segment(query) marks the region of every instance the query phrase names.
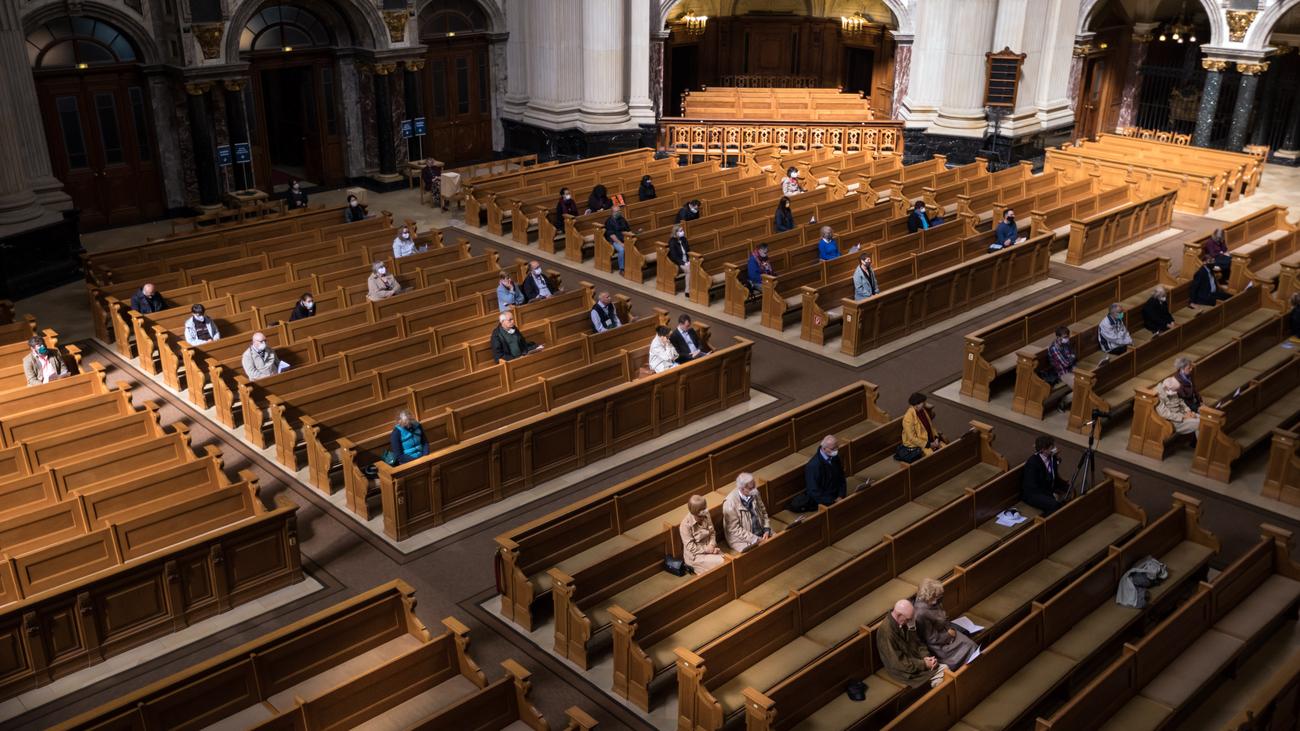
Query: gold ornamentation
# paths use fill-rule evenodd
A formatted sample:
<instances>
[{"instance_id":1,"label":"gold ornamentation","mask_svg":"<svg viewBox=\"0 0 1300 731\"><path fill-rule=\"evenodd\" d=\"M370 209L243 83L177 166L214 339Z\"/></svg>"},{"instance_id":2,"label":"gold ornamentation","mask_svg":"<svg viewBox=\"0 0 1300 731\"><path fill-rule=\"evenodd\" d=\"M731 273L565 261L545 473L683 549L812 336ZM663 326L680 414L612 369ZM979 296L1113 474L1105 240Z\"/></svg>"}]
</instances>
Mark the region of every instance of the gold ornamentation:
<instances>
[{"instance_id":1,"label":"gold ornamentation","mask_svg":"<svg viewBox=\"0 0 1300 731\"><path fill-rule=\"evenodd\" d=\"M1269 62L1249 63L1238 62L1236 65L1238 71L1242 74L1252 76L1259 75L1268 70Z\"/></svg>"},{"instance_id":2,"label":"gold ornamentation","mask_svg":"<svg viewBox=\"0 0 1300 731\"><path fill-rule=\"evenodd\" d=\"M1073 57L1082 58L1087 56L1094 50L1092 44L1088 44L1084 45L1074 45L1072 53Z\"/></svg>"},{"instance_id":3,"label":"gold ornamentation","mask_svg":"<svg viewBox=\"0 0 1300 731\"><path fill-rule=\"evenodd\" d=\"M405 30L408 19L408 14L406 10L393 10L382 12L384 22L388 29L391 43L401 43L404 39Z\"/></svg>"},{"instance_id":4,"label":"gold ornamentation","mask_svg":"<svg viewBox=\"0 0 1300 731\"><path fill-rule=\"evenodd\" d=\"M1230 34L1230 40L1234 42L1242 42L1250 26L1257 15L1259 11L1247 10L1227 11L1227 18Z\"/></svg>"},{"instance_id":5,"label":"gold ornamentation","mask_svg":"<svg viewBox=\"0 0 1300 731\"><path fill-rule=\"evenodd\" d=\"M421 70L425 67L425 59L419 58L421 59L410 59L404 60L406 71L417 72Z\"/></svg>"},{"instance_id":6,"label":"gold ornamentation","mask_svg":"<svg viewBox=\"0 0 1300 731\"><path fill-rule=\"evenodd\" d=\"M396 70L397 64L395 63L376 63L373 67L373 73L377 75L384 76L391 74Z\"/></svg>"},{"instance_id":7,"label":"gold ornamentation","mask_svg":"<svg viewBox=\"0 0 1300 731\"><path fill-rule=\"evenodd\" d=\"M1218 59L1207 58L1202 60L1202 66L1206 71L1221 72L1226 71L1229 61Z\"/></svg>"},{"instance_id":8,"label":"gold ornamentation","mask_svg":"<svg viewBox=\"0 0 1300 731\"><path fill-rule=\"evenodd\" d=\"M245 79L224 79L222 83L226 90L232 92L241 92L248 81Z\"/></svg>"},{"instance_id":9,"label":"gold ornamentation","mask_svg":"<svg viewBox=\"0 0 1300 731\"><path fill-rule=\"evenodd\" d=\"M203 56L206 61L220 57L220 46L224 30L224 23L193 24L193 31L202 51Z\"/></svg>"},{"instance_id":10,"label":"gold ornamentation","mask_svg":"<svg viewBox=\"0 0 1300 731\"><path fill-rule=\"evenodd\" d=\"M1275 47L1274 55L1280 57L1288 55L1296 51L1296 48L1284 41L1278 41L1271 44Z\"/></svg>"},{"instance_id":11,"label":"gold ornamentation","mask_svg":"<svg viewBox=\"0 0 1300 731\"><path fill-rule=\"evenodd\" d=\"M212 86L212 82L189 82L185 84L185 89L188 95L199 96L204 94L211 90Z\"/></svg>"},{"instance_id":12,"label":"gold ornamentation","mask_svg":"<svg viewBox=\"0 0 1300 731\"><path fill-rule=\"evenodd\" d=\"M1152 33L1142 33L1132 35L1132 41L1136 43L1151 43L1155 37Z\"/></svg>"}]
</instances>

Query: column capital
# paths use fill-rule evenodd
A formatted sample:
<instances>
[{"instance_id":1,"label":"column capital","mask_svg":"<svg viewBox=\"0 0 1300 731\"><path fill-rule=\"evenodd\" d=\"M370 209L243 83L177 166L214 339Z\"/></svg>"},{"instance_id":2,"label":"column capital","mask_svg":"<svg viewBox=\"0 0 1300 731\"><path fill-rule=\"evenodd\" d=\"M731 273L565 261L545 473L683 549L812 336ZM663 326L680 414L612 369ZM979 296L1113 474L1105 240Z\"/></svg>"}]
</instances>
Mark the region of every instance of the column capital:
<instances>
[{"instance_id":1,"label":"column capital","mask_svg":"<svg viewBox=\"0 0 1300 731\"><path fill-rule=\"evenodd\" d=\"M1268 70L1269 62L1249 63L1237 62L1236 67L1241 74L1249 76L1255 76L1263 73Z\"/></svg>"},{"instance_id":2,"label":"column capital","mask_svg":"<svg viewBox=\"0 0 1300 731\"><path fill-rule=\"evenodd\" d=\"M212 87L212 83L207 81L201 82L186 82L185 87L186 93L191 96L200 96L210 91Z\"/></svg>"},{"instance_id":3,"label":"column capital","mask_svg":"<svg viewBox=\"0 0 1300 731\"><path fill-rule=\"evenodd\" d=\"M1285 41L1277 41L1272 44L1275 50L1272 55L1280 57L1288 55L1296 51L1296 48Z\"/></svg>"},{"instance_id":4,"label":"column capital","mask_svg":"<svg viewBox=\"0 0 1300 731\"><path fill-rule=\"evenodd\" d=\"M406 71L416 72L422 70L426 64L426 60L422 57L417 59L406 59L404 62L404 66Z\"/></svg>"},{"instance_id":5,"label":"column capital","mask_svg":"<svg viewBox=\"0 0 1300 731\"><path fill-rule=\"evenodd\" d=\"M1232 42L1242 42L1250 26L1258 15L1258 11L1254 10L1231 10L1227 12L1227 20L1229 28L1229 37Z\"/></svg>"},{"instance_id":6,"label":"column capital","mask_svg":"<svg viewBox=\"0 0 1300 731\"><path fill-rule=\"evenodd\" d=\"M225 90L231 92L241 92L250 80L246 78L229 78L222 80L222 84Z\"/></svg>"},{"instance_id":7,"label":"column capital","mask_svg":"<svg viewBox=\"0 0 1300 731\"><path fill-rule=\"evenodd\" d=\"M408 11L404 9L400 10L386 10L382 12L382 18L389 32L390 42L395 43L400 43L404 41L405 31L408 19Z\"/></svg>"},{"instance_id":8,"label":"column capital","mask_svg":"<svg viewBox=\"0 0 1300 731\"><path fill-rule=\"evenodd\" d=\"M217 21L217 23L196 23L192 26L195 37L198 42L204 59L211 60L220 57L221 51L220 47L224 32L225 24Z\"/></svg>"},{"instance_id":9,"label":"column capital","mask_svg":"<svg viewBox=\"0 0 1300 731\"><path fill-rule=\"evenodd\" d=\"M1223 73L1227 69L1229 61L1222 59L1204 58L1206 59L1202 59L1202 67L1207 71Z\"/></svg>"}]
</instances>

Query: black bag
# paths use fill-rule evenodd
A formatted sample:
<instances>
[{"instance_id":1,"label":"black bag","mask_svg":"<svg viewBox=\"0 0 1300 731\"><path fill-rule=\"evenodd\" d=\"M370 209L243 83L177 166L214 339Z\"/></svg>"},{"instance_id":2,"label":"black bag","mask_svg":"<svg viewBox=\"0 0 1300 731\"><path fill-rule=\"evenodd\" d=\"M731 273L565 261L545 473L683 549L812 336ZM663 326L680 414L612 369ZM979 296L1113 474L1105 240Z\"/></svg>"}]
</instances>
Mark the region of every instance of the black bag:
<instances>
[{"instance_id":1,"label":"black bag","mask_svg":"<svg viewBox=\"0 0 1300 731\"><path fill-rule=\"evenodd\" d=\"M1040 370L1036 370L1036 374L1045 382L1049 385L1052 386L1060 382L1060 375L1053 369L1042 369Z\"/></svg>"},{"instance_id":2,"label":"black bag","mask_svg":"<svg viewBox=\"0 0 1300 731\"><path fill-rule=\"evenodd\" d=\"M910 447L900 444L896 449L894 459L898 461L910 464L916 462L924 456L923 449L916 447Z\"/></svg>"},{"instance_id":3,"label":"black bag","mask_svg":"<svg viewBox=\"0 0 1300 731\"><path fill-rule=\"evenodd\" d=\"M805 513L817 510L817 503L808 496L806 492L800 492L792 499L789 507L792 512L799 513Z\"/></svg>"},{"instance_id":4,"label":"black bag","mask_svg":"<svg viewBox=\"0 0 1300 731\"><path fill-rule=\"evenodd\" d=\"M866 686L864 682L860 681L853 681L847 684L846 692L849 699L856 702L861 702L865 700L866 694Z\"/></svg>"},{"instance_id":5,"label":"black bag","mask_svg":"<svg viewBox=\"0 0 1300 731\"><path fill-rule=\"evenodd\" d=\"M685 564L683 559L678 558L672 555L666 555L664 561L664 570L671 574L680 577L686 575L688 569Z\"/></svg>"}]
</instances>

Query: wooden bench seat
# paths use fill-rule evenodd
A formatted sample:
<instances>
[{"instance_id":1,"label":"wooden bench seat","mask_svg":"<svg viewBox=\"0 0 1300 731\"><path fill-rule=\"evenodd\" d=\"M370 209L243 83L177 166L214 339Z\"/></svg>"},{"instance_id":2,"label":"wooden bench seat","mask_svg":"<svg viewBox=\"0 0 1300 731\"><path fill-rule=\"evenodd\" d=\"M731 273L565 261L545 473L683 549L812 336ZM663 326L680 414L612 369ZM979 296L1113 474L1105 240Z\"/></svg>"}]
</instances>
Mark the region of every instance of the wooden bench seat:
<instances>
[{"instance_id":1,"label":"wooden bench seat","mask_svg":"<svg viewBox=\"0 0 1300 731\"><path fill-rule=\"evenodd\" d=\"M1184 720L1180 727L1189 731L1208 731L1227 728L1240 729L1263 729L1270 720L1270 705L1276 703L1285 704L1282 691L1292 681L1294 670L1300 662L1300 625L1294 621L1287 621L1263 641L1258 649L1242 657L1235 670L1235 675L1222 681L1217 689L1201 700L1195 711ZM1114 715L1118 720L1128 704ZM1140 700L1138 695L1132 702Z\"/></svg>"},{"instance_id":2,"label":"wooden bench seat","mask_svg":"<svg viewBox=\"0 0 1300 731\"><path fill-rule=\"evenodd\" d=\"M1292 356L1280 366L1264 374L1252 373L1239 392L1233 392L1233 398L1225 404L1208 404L1202 407L1202 419L1191 470L1222 481L1230 481L1232 464L1250 449L1271 437L1274 429L1292 423L1300 413L1300 393L1295 388L1300 385L1300 360Z\"/></svg>"}]
</instances>

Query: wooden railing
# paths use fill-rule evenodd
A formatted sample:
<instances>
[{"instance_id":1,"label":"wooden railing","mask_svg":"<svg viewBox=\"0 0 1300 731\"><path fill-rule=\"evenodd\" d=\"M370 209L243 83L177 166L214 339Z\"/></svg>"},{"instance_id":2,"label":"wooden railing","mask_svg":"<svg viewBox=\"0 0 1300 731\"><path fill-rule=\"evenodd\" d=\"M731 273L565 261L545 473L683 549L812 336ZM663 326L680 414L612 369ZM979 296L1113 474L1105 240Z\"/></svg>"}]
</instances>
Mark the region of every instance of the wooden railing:
<instances>
[{"instance_id":1,"label":"wooden railing","mask_svg":"<svg viewBox=\"0 0 1300 731\"><path fill-rule=\"evenodd\" d=\"M818 77L811 75L762 74L732 74L720 76L718 86L750 88L761 87L788 88L812 88L818 86L819 81Z\"/></svg>"},{"instance_id":2,"label":"wooden railing","mask_svg":"<svg viewBox=\"0 0 1300 731\"><path fill-rule=\"evenodd\" d=\"M710 157L745 156L752 148L771 145L785 152L824 148L842 152L874 151L902 153L904 144L902 122L893 120L878 120L855 122L794 122L778 120L742 120L724 121L678 118L664 118L660 121L658 147L681 154Z\"/></svg>"}]
</instances>

